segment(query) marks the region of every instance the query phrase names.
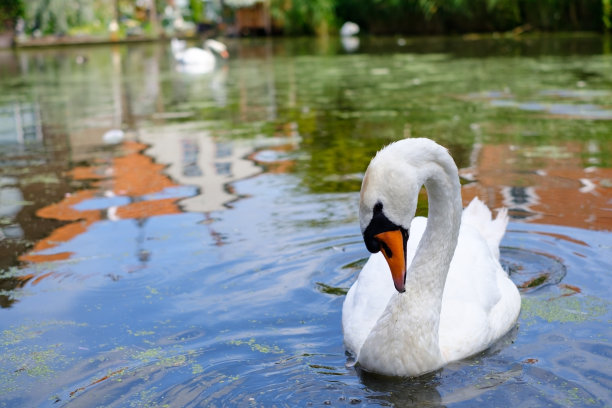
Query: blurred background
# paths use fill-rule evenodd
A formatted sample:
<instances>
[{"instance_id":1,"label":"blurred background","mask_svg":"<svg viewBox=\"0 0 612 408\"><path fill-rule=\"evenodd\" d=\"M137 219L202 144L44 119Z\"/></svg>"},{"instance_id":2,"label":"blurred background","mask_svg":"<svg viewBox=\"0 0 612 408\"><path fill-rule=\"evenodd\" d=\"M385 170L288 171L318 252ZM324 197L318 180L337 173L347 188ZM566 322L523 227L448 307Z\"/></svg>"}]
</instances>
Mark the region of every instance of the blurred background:
<instances>
[{"instance_id":1,"label":"blurred background","mask_svg":"<svg viewBox=\"0 0 612 408\"><path fill-rule=\"evenodd\" d=\"M446 34L513 31L516 35L528 31L602 31L611 29L612 7L610 0L386 0L365 0L357 2L349 0L117 0L110 1L89 0L4 0L0 6L0 27L5 45L14 39L19 44L35 44L45 40L70 41L65 37L73 37L83 41L108 41L153 39L171 36L191 36L198 33L215 32L236 36L251 35L325 35L338 33L344 23L348 21L356 23L363 33L382 35L399 34Z\"/></svg>"}]
</instances>

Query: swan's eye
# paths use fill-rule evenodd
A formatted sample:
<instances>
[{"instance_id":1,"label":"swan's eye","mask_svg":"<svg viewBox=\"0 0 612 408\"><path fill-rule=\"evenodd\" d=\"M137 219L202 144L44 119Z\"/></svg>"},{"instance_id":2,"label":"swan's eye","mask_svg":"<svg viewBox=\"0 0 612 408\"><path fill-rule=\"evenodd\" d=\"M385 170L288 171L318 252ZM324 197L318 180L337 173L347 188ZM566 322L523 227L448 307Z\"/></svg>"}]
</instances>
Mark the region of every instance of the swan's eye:
<instances>
[{"instance_id":1,"label":"swan's eye","mask_svg":"<svg viewBox=\"0 0 612 408\"><path fill-rule=\"evenodd\" d=\"M380 251L381 250L380 241L369 234L364 234L364 240L367 250L372 253L376 253Z\"/></svg>"}]
</instances>

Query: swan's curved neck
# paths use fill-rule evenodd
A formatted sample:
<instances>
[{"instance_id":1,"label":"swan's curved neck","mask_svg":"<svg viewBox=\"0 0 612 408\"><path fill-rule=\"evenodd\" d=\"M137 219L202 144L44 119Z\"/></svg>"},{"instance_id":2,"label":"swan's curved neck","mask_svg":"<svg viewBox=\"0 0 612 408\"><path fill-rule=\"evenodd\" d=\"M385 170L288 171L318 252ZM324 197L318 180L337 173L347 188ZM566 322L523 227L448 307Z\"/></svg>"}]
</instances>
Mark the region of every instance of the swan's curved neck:
<instances>
[{"instance_id":1,"label":"swan's curved neck","mask_svg":"<svg viewBox=\"0 0 612 408\"><path fill-rule=\"evenodd\" d=\"M431 352L431 360L442 359L439 349L439 326L444 288L451 261L457 244L462 211L462 205L459 180L456 166L448 154L439 162L433 164L429 170L425 170L424 184L427 191L429 207L427 227L422 237L412 262L407 270L406 283L406 292L398 295L398 308L402 309L400 313L403 319L410 320L401 326L411 331L408 335L419 340L422 346Z\"/></svg>"},{"instance_id":2,"label":"swan's curved neck","mask_svg":"<svg viewBox=\"0 0 612 408\"><path fill-rule=\"evenodd\" d=\"M441 305L442 294L448 271L457 243L462 211L462 205L459 180L456 167L449 155L447 159L437 164L430 169L425 171L424 184L427 191L429 209L427 227L422 237L414 258L407 272L406 287L412 287L432 301L436 300L437 308Z\"/></svg>"}]
</instances>

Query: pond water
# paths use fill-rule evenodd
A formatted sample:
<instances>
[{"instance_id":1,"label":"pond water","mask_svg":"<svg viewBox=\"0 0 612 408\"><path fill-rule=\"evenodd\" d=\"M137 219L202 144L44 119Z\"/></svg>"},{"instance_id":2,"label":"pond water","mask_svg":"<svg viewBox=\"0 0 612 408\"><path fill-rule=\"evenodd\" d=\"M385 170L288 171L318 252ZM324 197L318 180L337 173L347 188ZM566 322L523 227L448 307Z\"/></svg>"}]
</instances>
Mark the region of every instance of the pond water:
<instances>
[{"instance_id":1,"label":"pond water","mask_svg":"<svg viewBox=\"0 0 612 408\"><path fill-rule=\"evenodd\" d=\"M69 406L157 407L361 405L374 406L609 406L612 401L612 59L610 38L557 36L540 38L364 38L344 44L337 39L227 40L231 58L210 73L189 74L175 65L168 44L0 51L0 407ZM512 219L502 243L501 261L521 290L522 310L517 327L488 351L414 380L371 376L350 365L343 345L340 313L345 294L369 255L361 240L357 216L360 181L371 156L384 145L402 137L430 137L449 148L461 171L464 204L477 195L492 209L508 206ZM424 196L418 212L428 212Z\"/></svg>"}]
</instances>

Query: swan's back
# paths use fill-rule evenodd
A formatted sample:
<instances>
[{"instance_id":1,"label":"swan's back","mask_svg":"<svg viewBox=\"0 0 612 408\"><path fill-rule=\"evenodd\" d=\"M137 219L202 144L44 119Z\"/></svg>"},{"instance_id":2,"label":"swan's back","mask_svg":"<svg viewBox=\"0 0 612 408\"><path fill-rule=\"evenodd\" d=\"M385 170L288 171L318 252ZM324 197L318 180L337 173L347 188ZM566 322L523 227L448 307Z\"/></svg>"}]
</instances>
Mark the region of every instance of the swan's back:
<instances>
[{"instance_id":1,"label":"swan's back","mask_svg":"<svg viewBox=\"0 0 612 408\"><path fill-rule=\"evenodd\" d=\"M472 355L488 347L497 339L507 332L517 319L520 308L520 296L517 289L499 263L499 245L505 232L508 221L507 211L503 208L493 220L490 210L476 197L462 213L462 222L458 242L448 274L443 297L439 334L441 352L447 361L451 361Z\"/></svg>"},{"instance_id":2,"label":"swan's back","mask_svg":"<svg viewBox=\"0 0 612 408\"><path fill-rule=\"evenodd\" d=\"M506 230L509 219L506 208L500 209L496 218L492 220L492 214L488 207L476 197L470 203L464 210L462 216L462 225L469 225L477 229L487 243L492 254L499 260L499 247Z\"/></svg>"},{"instance_id":3,"label":"swan's back","mask_svg":"<svg viewBox=\"0 0 612 408\"><path fill-rule=\"evenodd\" d=\"M184 64L193 65L203 65L207 66L214 67L215 63L215 57L210 51L196 47L192 47L183 51L180 58L180 62Z\"/></svg>"}]
</instances>

